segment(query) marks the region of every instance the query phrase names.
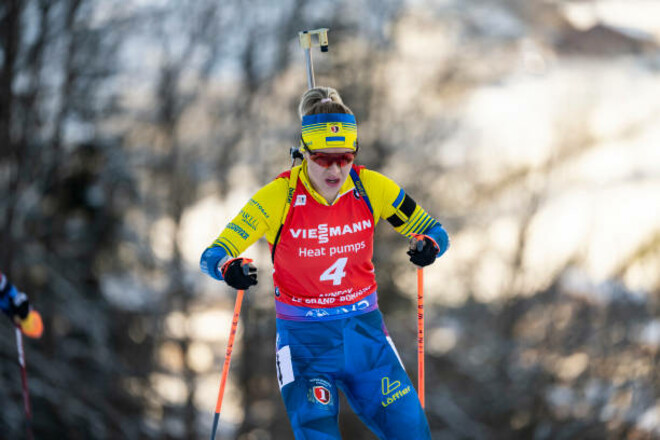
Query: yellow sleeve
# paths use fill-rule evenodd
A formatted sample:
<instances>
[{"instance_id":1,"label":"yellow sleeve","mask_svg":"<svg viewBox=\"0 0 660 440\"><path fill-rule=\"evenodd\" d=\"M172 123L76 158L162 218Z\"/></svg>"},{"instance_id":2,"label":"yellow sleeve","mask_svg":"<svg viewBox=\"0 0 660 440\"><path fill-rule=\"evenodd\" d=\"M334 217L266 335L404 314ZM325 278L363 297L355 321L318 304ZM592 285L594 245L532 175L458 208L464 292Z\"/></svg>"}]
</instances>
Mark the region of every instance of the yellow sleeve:
<instances>
[{"instance_id":1,"label":"yellow sleeve","mask_svg":"<svg viewBox=\"0 0 660 440\"><path fill-rule=\"evenodd\" d=\"M431 216L391 179L375 171L363 169L360 174L360 178L370 199L374 213L375 222L382 218L387 220L399 234L409 237L415 234L422 234L439 223Z\"/></svg>"},{"instance_id":2,"label":"yellow sleeve","mask_svg":"<svg viewBox=\"0 0 660 440\"><path fill-rule=\"evenodd\" d=\"M237 215L224 229L210 247L221 246L233 257L237 257L260 238L265 235L268 242L272 244L279 228L288 190L288 178L279 177L261 188L248 202Z\"/></svg>"}]
</instances>

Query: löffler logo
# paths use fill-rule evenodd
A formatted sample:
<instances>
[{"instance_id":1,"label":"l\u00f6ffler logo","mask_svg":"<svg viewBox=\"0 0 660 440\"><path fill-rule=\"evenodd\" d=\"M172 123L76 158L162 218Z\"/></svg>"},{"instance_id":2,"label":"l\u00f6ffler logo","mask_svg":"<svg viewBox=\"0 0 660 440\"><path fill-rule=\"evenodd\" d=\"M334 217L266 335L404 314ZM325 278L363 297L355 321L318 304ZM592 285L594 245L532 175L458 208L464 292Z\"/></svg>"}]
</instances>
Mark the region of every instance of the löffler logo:
<instances>
[{"instance_id":1,"label":"l\u00f6ffler logo","mask_svg":"<svg viewBox=\"0 0 660 440\"><path fill-rule=\"evenodd\" d=\"M382 384L382 392L383 396L386 396L385 400L381 401L381 406L386 407L392 404L398 400L409 394L411 390L411 386L409 385L404 388L400 388L402 383L399 381L390 381L389 377L383 377L381 384Z\"/></svg>"},{"instance_id":2,"label":"l\u00f6ffler logo","mask_svg":"<svg viewBox=\"0 0 660 440\"><path fill-rule=\"evenodd\" d=\"M383 377L381 382L382 386L382 395L386 395L390 393L396 389L401 385L400 381L390 381L389 377Z\"/></svg>"}]
</instances>

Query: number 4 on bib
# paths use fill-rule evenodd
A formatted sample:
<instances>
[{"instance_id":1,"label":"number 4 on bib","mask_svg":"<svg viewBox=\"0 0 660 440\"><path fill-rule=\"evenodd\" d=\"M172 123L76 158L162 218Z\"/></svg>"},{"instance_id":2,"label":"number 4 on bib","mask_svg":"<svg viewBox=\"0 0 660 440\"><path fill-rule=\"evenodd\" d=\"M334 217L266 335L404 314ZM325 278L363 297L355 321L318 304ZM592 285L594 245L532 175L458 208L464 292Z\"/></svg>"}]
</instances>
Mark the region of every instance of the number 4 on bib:
<instances>
[{"instance_id":1,"label":"number 4 on bib","mask_svg":"<svg viewBox=\"0 0 660 440\"><path fill-rule=\"evenodd\" d=\"M342 278L346 276L344 269L348 259L347 257L343 257L338 259L327 269L323 273L320 277L320 281L332 281L334 285L340 285Z\"/></svg>"}]
</instances>

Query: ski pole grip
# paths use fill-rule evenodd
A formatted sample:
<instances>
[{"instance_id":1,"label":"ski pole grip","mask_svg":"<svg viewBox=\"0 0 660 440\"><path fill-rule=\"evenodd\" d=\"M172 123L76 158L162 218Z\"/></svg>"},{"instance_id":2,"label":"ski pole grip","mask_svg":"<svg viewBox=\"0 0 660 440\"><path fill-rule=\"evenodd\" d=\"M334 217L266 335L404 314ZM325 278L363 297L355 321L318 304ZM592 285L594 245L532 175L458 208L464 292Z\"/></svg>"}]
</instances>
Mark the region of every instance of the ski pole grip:
<instances>
[{"instance_id":1,"label":"ski pole grip","mask_svg":"<svg viewBox=\"0 0 660 440\"><path fill-rule=\"evenodd\" d=\"M250 268L249 264L253 262L253 260L252 259L244 258L241 266L243 273L246 276L250 274Z\"/></svg>"}]
</instances>

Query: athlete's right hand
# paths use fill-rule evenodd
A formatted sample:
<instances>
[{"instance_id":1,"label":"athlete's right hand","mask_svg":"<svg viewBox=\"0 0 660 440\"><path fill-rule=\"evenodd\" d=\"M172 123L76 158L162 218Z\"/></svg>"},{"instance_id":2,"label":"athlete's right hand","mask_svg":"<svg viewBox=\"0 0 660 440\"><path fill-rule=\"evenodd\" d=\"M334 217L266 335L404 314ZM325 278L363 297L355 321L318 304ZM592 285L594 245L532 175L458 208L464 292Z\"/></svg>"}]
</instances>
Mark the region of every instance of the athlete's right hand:
<instances>
[{"instance_id":1,"label":"athlete's right hand","mask_svg":"<svg viewBox=\"0 0 660 440\"><path fill-rule=\"evenodd\" d=\"M221 270L223 278L228 285L235 289L240 290L248 289L251 286L257 284L257 268L252 264L250 259L239 258L235 258L228 261L222 266Z\"/></svg>"}]
</instances>

